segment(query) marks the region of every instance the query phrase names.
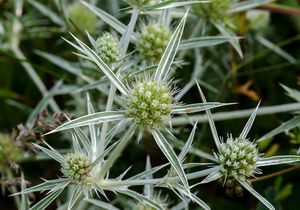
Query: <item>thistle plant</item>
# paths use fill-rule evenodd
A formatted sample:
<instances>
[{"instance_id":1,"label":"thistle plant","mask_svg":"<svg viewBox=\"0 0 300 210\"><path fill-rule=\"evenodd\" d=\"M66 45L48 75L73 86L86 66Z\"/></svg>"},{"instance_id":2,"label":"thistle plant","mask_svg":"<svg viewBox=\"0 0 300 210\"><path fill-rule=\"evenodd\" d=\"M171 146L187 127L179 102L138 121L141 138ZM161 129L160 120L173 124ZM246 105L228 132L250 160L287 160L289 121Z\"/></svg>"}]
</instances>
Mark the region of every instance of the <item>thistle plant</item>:
<instances>
[{"instance_id":1,"label":"thistle plant","mask_svg":"<svg viewBox=\"0 0 300 210\"><path fill-rule=\"evenodd\" d=\"M247 136L252 126L255 119L259 104L258 105L250 117L238 138L233 138L230 134L224 143L219 137L210 110L206 110L206 114L209 121L209 123L213 137L218 152L213 154L215 155L217 164L214 168L215 170L209 175L200 183L204 184L223 178L225 184L227 178L233 178L242 186L263 203L267 208L271 210L275 210L272 204L268 201L252 188L252 186L248 183L247 179L251 177L255 177L255 174L262 173L259 168L269 166L282 164L286 164L300 161L300 156L296 155L290 155L276 156L264 158L262 154L259 154L256 144L247 139ZM205 103L206 101L205 97L200 87L197 82L198 89L200 93L202 99Z\"/></svg>"},{"instance_id":2,"label":"thistle plant","mask_svg":"<svg viewBox=\"0 0 300 210\"><path fill-rule=\"evenodd\" d=\"M225 90L237 81L229 78L252 59L256 59L255 55L245 53L245 60L238 60L232 50L214 49L215 45L230 43L241 57L245 49L240 47L239 38L235 34L238 28L235 22L227 21L237 13L247 11L246 16L250 27L255 21L257 16L249 16L252 9L270 1L243 1L217 0L213 1L201 0L196 1L124 0L128 3L125 14L120 1L72 1L71 5L63 1L56 1L46 4L33 0L27 0L26 4L34 7L34 12L39 11L44 19L36 21L42 24L42 29L32 27L32 34L39 38L53 34L65 37L63 42L60 38L54 42L54 47L61 47L61 53L44 51L32 41L35 56L39 56L65 72L62 77L57 71L53 74L58 79L65 79L57 82L49 91L34 70L36 63L22 54L19 45L31 35L22 36L22 28L31 29L26 21L31 15L22 17L22 1L16 1L15 15L9 15L11 22L0 23L0 33L1 51L8 46L39 88L43 96L31 113L22 129L23 140L32 132L38 141L30 145L36 157L25 161L34 161L41 159L55 160L59 165L56 171L52 170L51 175L57 177L28 188L22 177L19 194L16 187L12 191L17 204L20 210L44 210L54 201L59 209L90 210L96 208L114 210L124 209L145 210L178 210L200 208L208 210L217 206L205 195L212 192L204 183L216 181L227 190L225 194L241 196L246 189L270 209L274 209L271 203L252 188L251 182L263 174L263 167L282 164L289 164L300 161L299 155L286 155L266 157L261 152L255 141L247 137L257 113L277 113L278 107L256 108L253 113L247 114L250 110L218 112L213 118L210 109L231 105L231 103L207 102L197 81L214 94L208 95L226 101L227 97ZM219 137L213 119L222 120L246 117L250 117L238 138L229 133L225 139ZM8 136L0 134L0 168L8 160L19 161L22 157L17 142L9 143ZM299 125L299 115L259 139L259 141ZM149 157L140 172L140 156L132 153L141 148L142 155L155 155L157 165L152 168ZM182 98L187 101L195 101L193 92L187 94L196 83L204 103L184 103ZM28 193L45 191L44 198L30 204ZM209 121L213 139L207 138L205 126L198 130L199 123ZM276 46L272 50L292 63L295 59ZM47 137L57 132L57 139L65 139L63 150L58 140L50 143ZM149 24L143 24L141 28L136 27L136 23L141 22L140 15L149 16ZM52 121L43 112L49 105L54 113ZM211 35L209 23L219 31L220 35ZM285 87L292 96L299 99L297 91ZM71 23L75 30L71 34L66 33ZM44 21L53 27L53 31L45 29ZM269 46L269 42L257 36L256 39ZM66 44L71 45L77 51L72 54ZM284 110L294 111L298 104ZM165 163L157 161L160 154L164 159ZM18 103L7 101L17 107L23 107ZM207 147L211 142L215 143L216 148ZM50 72L47 65L40 67ZM149 150L148 145L154 146L153 152ZM205 136L206 142L201 142L201 136ZM53 99L59 96L58 105ZM195 114L205 111L207 115ZM3 53L10 56L10 50ZM194 155L202 157L194 160ZM185 83L186 76L191 80ZM65 117L61 110L68 113ZM119 158L125 153L126 157ZM39 31L38 36L33 33ZM11 34L9 28L12 24Z\"/></svg>"},{"instance_id":3,"label":"thistle plant","mask_svg":"<svg viewBox=\"0 0 300 210\"><path fill-rule=\"evenodd\" d=\"M132 124L131 127L134 131L137 126L142 131L146 128L148 132L152 134L156 142L177 173L186 189L189 189L189 185L181 164L172 148L161 132L161 130L166 130L167 119L170 115L200 112L209 109L225 105L221 103L216 102L192 104L188 105L172 105L172 93L170 93L170 87L168 87L168 80L171 64L176 54L183 31L187 14L186 13L170 39L154 75L147 81L139 82L132 87L134 88L127 87L113 72L93 50L73 35L74 38L78 44L78 46L67 40L73 46L96 63L100 69L110 80L123 95L125 107L124 110L118 111L106 111L80 117L74 120L72 120L58 127L50 133L61 131L77 127L91 125L106 122L128 119L130 119ZM126 144L123 145L125 148Z\"/></svg>"}]
</instances>

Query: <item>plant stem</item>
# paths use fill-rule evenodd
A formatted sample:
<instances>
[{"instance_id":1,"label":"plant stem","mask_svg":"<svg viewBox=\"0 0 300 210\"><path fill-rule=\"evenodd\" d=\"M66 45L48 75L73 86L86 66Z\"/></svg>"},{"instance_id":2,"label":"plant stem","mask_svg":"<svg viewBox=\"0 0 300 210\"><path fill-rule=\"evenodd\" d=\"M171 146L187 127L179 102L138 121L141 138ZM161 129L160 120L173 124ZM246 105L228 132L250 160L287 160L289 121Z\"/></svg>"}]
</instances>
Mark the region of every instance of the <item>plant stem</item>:
<instances>
[{"instance_id":1,"label":"plant stem","mask_svg":"<svg viewBox=\"0 0 300 210\"><path fill-rule=\"evenodd\" d=\"M139 13L139 11L137 8L133 8L132 12L131 19L127 28L121 39L121 57L123 57L125 56L129 45L130 39L134 31L134 28L136 24ZM108 123L106 122L104 123L103 123L101 131L99 147L99 155L101 155L104 151L106 142L106 138L108 127ZM113 100L116 93L116 87L112 84L110 88L109 94L106 107L106 111L110 111L112 109L113 101L115 100ZM100 162L99 165L101 164Z\"/></svg>"},{"instance_id":2,"label":"plant stem","mask_svg":"<svg viewBox=\"0 0 300 210\"><path fill-rule=\"evenodd\" d=\"M106 174L117 159L121 154L124 149L128 144L130 140L136 129L136 125L134 123L122 138L121 138L119 143L118 144L110 154L110 155L106 161L101 169L97 178L99 178L101 181Z\"/></svg>"},{"instance_id":3,"label":"plant stem","mask_svg":"<svg viewBox=\"0 0 300 210\"><path fill-rule=\"evenodd\" d=\"M263 176L258 177L258 178L248 180L251 182L251 183L259 181L261 181L277 176L282 175L282 174L290 172L295 170L299 170L300 168L299 164L298 166L294 166L286 169L281 170L281 171L276 172Z\"/></svg>"},{"instance_id":4,"label":"plant stem","mask_svg":"<svg viewBox=\"0 0 300 210\"><path fill-rule=\"evenodd\" d=\"M300 109L300 103L291 103L287 104L262 107L258 109L257 115L266 115L278 113L290 112L295 111L299 111ZM249 117L255 109L247 109L238 111L221 112L213 114L213 120L216 121L229 120L242 118ZM188 118L184 116L180 117L173 117L172 120L172 125L176 125L191 124L189 123L194 122L198 121L198 123L202 123L207 122L207 120L206 115L193 115Z\"/></svg>"},{"instance_id":5,"label":"plant stem","mask_svg":"<svg viewBox=\"0 0 300 210\"><path fill-rule=\"evenodd\" d=\"M134 180L115 181L107 180L103 181L101 188L105 188L109 189L112 187L131 186L137 186L150 184L152 185L164 183L169 182L180 182L180 178L177 176L173 177L169 177L161 178L150 179ZM186 175L188 180L199 178L206 176L217 170L216 167L212 167L214 168L206 169L201 171L190 173Z\"/></svg>"}]
</instances>

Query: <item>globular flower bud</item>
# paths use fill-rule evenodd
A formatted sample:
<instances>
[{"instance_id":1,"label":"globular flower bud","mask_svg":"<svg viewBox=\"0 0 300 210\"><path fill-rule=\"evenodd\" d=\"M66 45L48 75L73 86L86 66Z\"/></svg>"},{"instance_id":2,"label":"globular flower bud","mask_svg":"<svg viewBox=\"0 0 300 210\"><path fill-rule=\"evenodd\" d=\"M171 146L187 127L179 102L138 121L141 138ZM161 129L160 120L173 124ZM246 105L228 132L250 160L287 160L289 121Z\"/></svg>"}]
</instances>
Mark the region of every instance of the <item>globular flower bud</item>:
<instances>
[{"instance_id":1,"label":"globular flower bud","mask_svg":"<svg viewBox=\"0 0 300 210\"><path fill-rule=\"evenodd\" d=\"M223 172L225 177L233 177L237 176L243 179L252 176L257 172L257 168L256 164L260 157L257 147L254 143L246 139L239 139L241 138L232 139L232 137L229 137L226 142L222 143L220 149L219 154L215 154L216 158L222 165L221 171Z\"/></svg>"},{"instance_id":2,"label":"globular flower bud","mask_svg":"<svg viewBox=\"0 0 300 210\"><path fill-rule=\"evenodd\" d=\"M250 10L246 12L246 18L248 22L249 26L250 29L256 31L260 32L261 31L265 30L268 26L270 22L270 12L266 11L256 10Z\"/></svg>"},{"instance_id":3,"label":"globular flower bud","mask_svg":"<svg viewBox=\"0 0 300 210\"><path fill-rule=\"evenodd\" d=\"M106 64L110 64L115 62L119 59L120 53L120 44L118 40L112 35L110 33L106 33L100 37L96 40L96 51L97 53L100 57Z\"/></svg>"},{"instance_id":4,"label":"globular flower bud","mask_svg":"<svg viewBox=\"0 0 300 210\"><path fill-rule=\"evenodd\" d=\"M145 60L151 63L158 63L160 60L166 48L171 35L171 30L167 27L161 24L153 23L150 24L145 26L144 25L140 33L137 38L137 43L136 47L141 59Z\"/></svg>"},{"instance_id":5,"label":"globular flower bud","mask_svg":"<svg viewBox=\"0 0 300 210\"><path fill-rule=\"evenodd\" d=\"M230 8L231 0L214 0L208 3L195 4L192 8L194 13L198 16L206 20L210 20L215 21L221 20L221 21L225 19L228 15L227 11Z\"/></svg>"},{"instance_id":6,"label":"globular flower bud","mask_svg":"<svg viewBox=\"0 0 300 210\"><path fill-rule=\"evenodd\" d=\"M62 166L62 171L64 175L72 181L78 184L82 184L86 185L90 184L90 179L91 163L85 155L76 153L70 153L65 156L66 160L65 162Z\"/></svg>"},{"instance_id":7,"label":"globular flower bud","mask_svg":"<svg viewBox=\"0 0 300 210\"><path fill-rule=\"evenodd\" d=\"M136 124L142 128L156 129L162 126L167 118L170 116L171 112L173 99L171 91L167 85L163 83L159 83L151 80L144 82L139 82L135 84L133 88L125 100L126 102L127 112L128 116L132 118Z\"/></svg>"},{"instance_id":8,"label":"globular flower bud","mask_svg":"<svg viewBox=\"0 0 300 210\"><path fill-rule=\"evenodd\" d=\"M72 4L68 7L66 15L68 20L72 22L72 24L73 24L81 30L85 31L86 30L89 32L93 32L95 29L97 25L97 18L95 14L86 7L80 3L78 2Z\"/></svg>"}]
</instances>

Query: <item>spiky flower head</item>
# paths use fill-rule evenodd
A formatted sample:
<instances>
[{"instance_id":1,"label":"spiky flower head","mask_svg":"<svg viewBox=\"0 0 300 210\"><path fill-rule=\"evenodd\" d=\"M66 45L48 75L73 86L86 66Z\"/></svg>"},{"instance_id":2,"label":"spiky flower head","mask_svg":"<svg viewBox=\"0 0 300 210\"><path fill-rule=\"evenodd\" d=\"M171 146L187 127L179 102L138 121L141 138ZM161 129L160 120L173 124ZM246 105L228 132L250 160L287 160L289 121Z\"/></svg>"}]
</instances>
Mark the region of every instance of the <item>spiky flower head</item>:
<instances>
[{"instance_id":1,"label":"spiky flower head","mask_svg":"<svg viewBox=\"0 0 300 210\"><path fill-rule=\"evenodd\" d=\"M256 144L246 139L242 139L238 138L234 139L230 136L225 143L221 143L219 154L215 154L217 159L222 166L221 170L225 177L239 177L244 179L253 175L258 172L257 166L256 164L260 157Z\"/></svg>"},{"instance_id":2,"label":"spiky flower head","mask_svg":"<svg viewBox=\"0 0 300 210\"><path fill-rule=\"evenodd\" d=\"M270 12L266 11L256 10L250 10L246 12L246 18L249 24L249 28L255 31L259 31L258 32L265 30L268 26L270 22Z\"/></svg>"},{"instance_id":3,"label":"spiky flower head","mask_svg":"<svg viewBox=\"0 0 300 210\"><path fill-rule=\"evenodd\" d=\"M77 2L72 4L68 7L66 15L68 20L70 20L72 24L73 24L81 30L86 30L89 32L93 32L95 29L97 25L97 18L95 14L93 13L86 7L79 2Z\"/></svg>"},{"instance_id":4,"label":"spiky flower head","mask_svg":"<svg viewBox=\"0 0 300 210\"><path fill-rule=\"evenodd\" d=\"M143 26L142 29L137 38L137 43L136 47L138 52L139 52L141 59L145 60L151 63L157 63L159 62L162 55L163 55L164 51L167 46L169 39L171 35L171 29L161 24L155 23L151 23Z\"/></svg>"},{"instance_id":5,"label":"spiky flower head","mask_svg":"<svg viewBox=\"0 0 300 210\"><path fill-rule=\"evenodd\" d=\"M171 113L173 98L173 94L168 85L168 84L156 82L152 80L141 82L137 82L133 87L129 94L124 101L126 101L127 113L129 117L133 118L134 121L139 127L144 128L156 129L162 126Z\"/></svg>"},{"instance_id":6,"label":"spiky flower head","mask_svg":"<svg viewBox=\"0 0 300 210\"><path fill-rule=\"evenodd\" d=\"M105 33L97 39L96 44L96 51L97 53L100 57L106 64L110 64L116 62L118 59L120 55L120 45L119 40L116 39L112 34L108 33Z\"/></svg>"},{"instance_id":7,"label":"spiky flower head","mask_svg":"<svg viewBox=\"0 0 300 210\"><path fill-rule=\"evenodd\" d=\"M91 181L90 173L91 169L91 163L87 157L83 154L77 153L70 153L65 156L66 161L65 162L62 166L62 171L64 175L72 181L78 184L90 185Z\"/></svg>"},{"instance_id":8,"label":"spiky flower head","mask_svg":"<svg viewBox=\"0 0 300 210\"><path fill-rule=\"evenodd\" d=\"M214 0L208 3L199 4L195 4L192 8L195 14L200 17L206 20L210 20L215 21L220 20L224 20L228 15L227 11L230 8L231 0Z\"/></svg>"}]
</instances>

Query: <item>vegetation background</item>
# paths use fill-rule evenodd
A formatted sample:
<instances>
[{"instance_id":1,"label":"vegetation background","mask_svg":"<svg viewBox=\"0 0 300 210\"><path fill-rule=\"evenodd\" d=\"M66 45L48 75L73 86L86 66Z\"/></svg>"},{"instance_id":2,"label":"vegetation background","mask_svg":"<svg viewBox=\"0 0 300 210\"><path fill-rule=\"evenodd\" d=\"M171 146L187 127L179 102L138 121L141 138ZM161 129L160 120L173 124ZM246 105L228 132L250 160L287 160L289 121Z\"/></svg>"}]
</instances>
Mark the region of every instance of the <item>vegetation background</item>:
<instances>
[{"instance_id":1,"label":"vegetation background","mask_svg":"<svg viewBox=\"0 0 300 210\"><path fill-rule=\"evenodd\" d=\"M244 58L240 59L229 44L205 48L205 59L209 60L212 65L200 79L213 90L205 90L208 101L237 102L234 106L220 108L215 112L224 112L254 108L261 99L261 107L292 104L296 101L289 97L284 89L280 84L299 90L300 80L300 6L296 0L278 0L275 4L281 6L278 12L270 7L259 8L270 12L270 22L261 35L286 53L277 52L263 45L258 41L256 32L249 29L242 30L245 16L244 12L237 14L236 20L239 27L237 34L244 37L240 41L244 54ZM20 56L6 46L16 34L1 32L1 27L9 28L13 26L13 22L16 17L14 10L15 0L0 0L0 133L6 133L19 132L18 125L24 124L42 97L37 87L22 65L23 60L33 67L47 88L51 89L57 81L63 79L66 85L80 87L82 83L75 76L63 70L42 57L39 51L46 52L63 58L70 61L77 62L77 56L71 53L74 49L61 39L61 37L71 38L68 32L71 28L58 26L34 8L29 2L25 0L22 19L22 32L18 34L19 48L25 57ZM300 188L300 166L277 166L264 169L264 174L271 174L275 175L263 180L258 179L252 183L258 191L268 199L274 200L277 208L285 210L294 210L299 209ZM154 166L166 162L164 157L150 137L146 136L139 144L132 143L117 163L118 167L112 173L117 174L133 164L134 166L128 174L133 174L143 168L148 153ZM199 188L199 196L209 203L213 203L216 209L266 209L256 199L245 191L243 197L227 196L224 188L217 183L211 183ZM26 147L17 152L29 153L29 157L18 159L18 163L26 178L32 185L40 183L40 178L50 179L57 176L60 167L56 162L35 157L35 153ZM260 145L262 151L266 156L281 154L295 154L300 144L300 128L297 127L287 132L276 135L265 143ZM275 112L258 116L249 136L257 139L294 116L294 112ZM11 210L16 208L14 199L9 196L11 187L18 186L18 178L21 173L13 170L10 178L3 176L0 182L2 189L0 196L0 210ZM86 108L83 100L74 101L74 97L67 94L54 96L56 102L67 113L77 117L85 113ZM234 135L240 132L247 118L229 119L217 122L219 133L225 136L229 129ZM190 52L185 58L186 64L177 69L174 79L179 79L179 87L182 88L189 81L194 57ZM196 147L201 144L205 151L210 152L212 141L205 141L211 138L209 128L205 122L200 124L194 143ZM57 134L46 139L57 148L65 148L70 144L66 135ZM201 101L195 86L181 99L186 103L193 103ZM93 90L90 93L93 101L99 109L105 106L106 98ZM191 125L185 125L176 128L176 135L181 139L187 139ZM99 0L98 6L112 14L116 13L112 5L112 0ZM49 0L42 0L38 2L55 11L55 1ZM99 20L101 26L92 33L96 38L101 31L110 30ZM118 13L119 20L127 24L129 16L125 13ZM53 123L52 110L48 108L50 114L41 120ZM193 29L193 25L187 25L183 36L187 37ZM124 2L118 0L120 8L127 7ZM32 138L27 138L25 142L37 141ZM197 156L190 156L190 160L197 160ZM7 170L1 166L0 174ZM41 194L36 194L36 199L42 198ZM47 209L55 209L54 203ZM88 70L85 74L93 76ZM0 164L4 164L1 159Z\"/></svg>"}]
</instances>

